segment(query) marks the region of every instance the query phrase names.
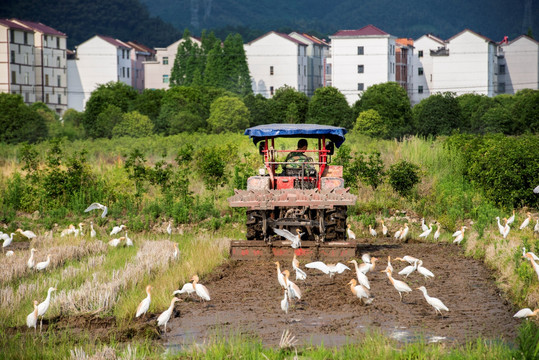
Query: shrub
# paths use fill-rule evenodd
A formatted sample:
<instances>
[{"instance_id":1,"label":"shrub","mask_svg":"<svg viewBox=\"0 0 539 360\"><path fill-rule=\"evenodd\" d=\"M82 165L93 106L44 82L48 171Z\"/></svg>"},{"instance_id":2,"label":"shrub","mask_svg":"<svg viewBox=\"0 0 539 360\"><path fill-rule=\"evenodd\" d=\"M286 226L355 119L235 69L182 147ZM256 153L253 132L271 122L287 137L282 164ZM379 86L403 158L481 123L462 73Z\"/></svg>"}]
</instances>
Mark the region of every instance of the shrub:
<instances>
[{"instance_id":1,"label":"shrub","mask_svg":"<svg viewBox=\"0 0 539 360\"><path fill-rule=\"evenodd\" d=\"M420 169L418 165L408 162L404 160L392 165L391 166L388 173L389 177L389 182L392 188L402 196L408 196L413 187L420 181L419 171Z\"/></svg>"},{"instance_id":2,"label":"shrub","mask_svg":"<svg viewBox=\"0 0 539 360\"><path fill-rule=\"evenodd\" d=\"M171 135L178 134L182 132L193 132L204 129L206 126L206 121L199 116L188 111L180 111L170 119L169 124L168 134Z\"/></svg>"},{"instance_id":3,"label":"shrub","mask_svg":"<svg viewBox=\"0 0 539 360\"><path fill-rule=\"evenodd\" d=\"M353 169L357 169L357 173L360 180L366 184L371 186L375 190L383 182L385 174L383 161L382 161L380 152L374 152L368 155L368 160L365 160L365 154L361 153L357 154L354 162Z\"/></svg>"},{"instance_id":4,"label":"shrub","mask_svg":"<svg viewBox=\"0 0 539 360\"><path fill-rule=\"evenodd\" d=\"M115 137L127 136L136 138L141 137L150 136L153 132L153 124L149 117L145 115L143 115L136 111L132 111L123 115L121 121L113 128L112 133Z\"/></svg>"},{"instance_id":5,"label":"shrub","mask_svg":"<svg viewBox=\"0 0 539 360\"><path fill-rule=\"evenodd\" d=\"M369 109L360 113L356 120L354 131L364 134L370 137L379 138L386 138L388 135L388 130L387 126L380 115L377 111L373 109Z\"/></svg>"},{"instance_id":6,"label":"shrub","mask_svg":"<svg viewBox=\"0 0 539 360\"><path fill-rule=\"evenodd\" d=\"M249 119L250 115L248 110L241 100L235 97L224 96L217 99L212 103L208 123L213 133L230 132L234 132L243 130L249 126Z\"/></svg>"}]
</instances>

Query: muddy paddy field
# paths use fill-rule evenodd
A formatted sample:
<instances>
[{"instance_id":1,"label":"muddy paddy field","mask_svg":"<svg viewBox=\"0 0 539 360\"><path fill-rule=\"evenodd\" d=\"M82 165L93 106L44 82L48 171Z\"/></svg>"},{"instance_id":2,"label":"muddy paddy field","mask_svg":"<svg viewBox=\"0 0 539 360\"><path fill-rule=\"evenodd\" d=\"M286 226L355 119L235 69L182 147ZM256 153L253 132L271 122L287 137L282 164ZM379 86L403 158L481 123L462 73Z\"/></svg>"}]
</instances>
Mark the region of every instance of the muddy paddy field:
<instances>
[{"instance_id":1,"label":"muddy paddy field","mask_svg":"<svg viewBox=\"0 0 539 360\"><path fill-rule=\"evenodd\" d=\"M463 256L457 245L418 243L387 243L378 245L363 245L360 253L367 253L380 259L374 271L368 273L373 301L371 305L363 305L351 292L348 282L356 277L353 265L342 259L352 269L332 278L315 269L305 269L304 265L310 259L299 259L308 276L305 281L295 280L290 259L279 259L282 270L287 269L291 271L291 279L299 286L303 293L302 299L292 304L287 316L280 308L283 293L277 280L277 270L273 261L229 261L199 281L209 289L211 301L204 304L194 297L183 296L184 302L177 303L177 316L169 322L165 345L172 348L205 342L212 334L227 334L232 333L251 334L260 338L265 346L277 346L285 328L298 339L298 345L314 345L337 346L352 342L371 330L380 331L392 338L405 342L423 338L429 342L441 342L449 344L462 344L479 336L484 339L501 340L511 343L516 338L519 322L511 316L517 311L497 288L493 274L481 262ZM396 274L408 263L393 261L394 278L406 281L414 291L406 295L401 303L398 293L390 283L384 270L389 256L393 258L410 255L423 260L423 266L435 273L435 278L427 280L416 271L407 278ZM441 317L426 302L421 292L415 288L423 285L427 288L429 295L441 299L450 310Z\"/></svg>"}]
</instances>

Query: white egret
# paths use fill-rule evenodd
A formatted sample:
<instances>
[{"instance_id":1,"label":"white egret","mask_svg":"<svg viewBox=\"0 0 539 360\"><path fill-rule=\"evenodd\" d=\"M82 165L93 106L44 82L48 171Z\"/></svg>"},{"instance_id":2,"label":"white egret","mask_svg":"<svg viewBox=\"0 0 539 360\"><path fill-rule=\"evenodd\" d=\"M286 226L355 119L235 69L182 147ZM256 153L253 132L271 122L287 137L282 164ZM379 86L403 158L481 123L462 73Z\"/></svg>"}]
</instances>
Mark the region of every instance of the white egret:
<instances>
[{"instance_id":1,"label":"white egret","mask_svg":"<svg viewBox=\"0 0 539 360\"><path fill-rule=\"evenodd\" d=\"M10 250L6 252L5 256L8 257L13 256L14 254L14 252Z\"/></svg>"},{"instance_id":2,"label":"white egret","mask_svg":"<svg viewBox=\"0 0 539 360\"><path fill-rule=\"evenodd\" d=\"M361 271L359 266L358 265L357 261L353 260L349 262L352 263L355 265L357 280L359 283L368 289L370 289L370 284L368 279L365 273Z\"/></svg>"},{"instance_id":3,"label":"white egret","mask_svg":"<svg viewBox=\"0 0 539 360\"><path fill-rule=\"evenodd\" d=\"M125 233L126 246L133 246L133 241L128 237L127 230Z\"/></svg>"},{"instance_id":4,"label":"white egret","mask_svg":"<svg viewBox=\"0 0 539 360\"><path fill-rule=\"evenodd\" d=\"M179 244L175 243L172 245L174 246L173 255L173 259L177 260L180 254L179 247L178 249L178 245Z\"/></svg>"},{"instance_id":5,"label":"white egret","mask_svg":"<svg viewBox=\"0 0 539 360\"><path fill-rule=\"evenodd\" d=\"M192 283L190 282L185 284L184 284L181 290L175 290L173 293L173 295L186 293L190 296L191 294L195 292L195 290Z\"/></svg>"},{"instance_id":6,"label":"white egret","mask_svg":"<svg viewBox=\"0 0 539 360\"><path fill-rule=\"evenodd\" d=\"M125 237L119 237L121 238L117 238L113 239L108 242L109 246L116 247L121 243L121 240L125 240Z\"/></svg>"},{"instance_id":7,"label":"white egret","mask_svg":"<svg viewBox=\"0 0 539 360\"><path fill-rule=\"evenodd\" d=\"M373 226L369 225L369 232L371 236L376 237L377 235L377 233L375 229L371 227Z\"/></svg>"},{"instance_id":8,"label":"white egret","mask_svg":"<svg viewBox=\"0 0 539 360\"><path fill-rule=\"evenodd\" d=\"M427 290L424 286L420 286L422 287L416 288L422 292L428 304L432 306L435 310L435 313L438 314L438 313L443 316L441 310L448 311L450 310L443 304L443 303L440 299L432 297L428 295Z\"/></svg>"},{"instance_id":9,"label":"white egret","mask_svg":"<svg viewBox=\"0 0 539 360\"><path fill-rule=\"evenodd\" d=\"M354 240L356 239L356 235L355 234L351 229L351 224L348 224L347 227L347 233L348 239Z\"/></svg>"},{"instance_id":10,"label":"white egret","mask_svg":"<svg viewBox=\"0 0 539 360\"><path fill-rule=\"evenodd\" d=\"M526 254L530 254L535 261L539 261L539 257L537 256L532 252L526 252L526 251L525 247L522 247L523 253L522 257L526 257Z\"/></svg>"},{"instance_id":11,"label":"white egret","mask_svg":"<svg viewBox=\"0 0 539 360\"><path fill-rule=\"evenodd\" d=\"M500 216L496 217L500 235L503 235L504 231L504 227L500 222L500 217L498 217Z\"/></svg>"},{"instance_id":12,"label":"white egret","mask_svg":"<svg viewBox=\"0 0 539 360\"><path fill-rule=\"evenodd\" d=\"M93 221L91 221L91 233L90 231L91 238L95 238L96 236L97 235L95 230L93 226Z\"/></svg>"},{"instance_id":13,"label":"white egret","mask_svg":"<svg viewBox=\"0 0 539 360\"><path fill-rule=\"evenodd\" d=\"M43 302L38 305L38 316L41 316L40 327L40 332L42 328L42 323L43 317L50 305L51 295L52 291L56 291L57 289L53 287L49 287L46 298Z\"/></svg>"},{"instance_id":14,"label":"white egret","mask_svg":"<svg viewBox=\"0 0 539 360\"><path fill-rule=\"evenodd\" d=\"M166 230L169 235L173 234L172 233L172 228L170 220L169 222Z\"/></svg>"},{"instance_id":15,"label":"white egret","mask_svg":"<svg viewBox=\"0 0 539 360\"><path fill-rule=\"evenodd\" d=\"M388 234L388 229L384 222L384 220L381 220L382 228L382 233L385 238Z\"/></svg>"},{"instance_id":16,"label":"white egret","mask_svg":"<svg viewBox=\"0 0 539 360\"><path fill-rule=\"evenodd\" d=\"M534 232L535 232L539 233L539 218L538 220L537 218L536 223L534 227Z\"/></svg>"},{"instance_id":17,"label":"white egret","mask_svg":"<svg viewBox=\"0 0 539 360\"><path fill-rule=\"evenodd\" d=\"M37 330L36 325L37 327L38 309L38 301L36 300L35 299L33 303L34 309L27 317L26 321L28 328L32 328L32 326L35 330L36 331Z\"/></svg>"},{"instance_id":18,"label":"white egret","mask_svg":"<svg viewBox=\"0 0 539 360\"><path fill-rule=\"evenodd\" d=\"M7 234L2 234L5 235L3 238L4 239L2 247L5 248L11 244L13 240L13 237L14 233L11 233L9 237Z\"/></svg>"},{"instance_id":19,"label":"white egret","mask_svg":"<svg viewBox=\"0 0 539 360\"><path fill-rule=\"evenodd\" d=\"M406 240L409 233L409 228L407 223L405 223L404 226L404 228L401 233L399 239L404 241Z\"/></svg>"},{"instance_id":20,"label":"white egret","mask_svg":"<svg viewBox=\"0 0 539 360\"><path fill-rule=\"evenodd\" d=\"M506 223L504 227L504 233L502 235L504 239L507 238L508 234L509 234L510 230L509 222L506 221Z\"/></svg>"},{"instance_id":21,"label":"white egret","mask_svg":"<svg viewBox=\"0 0 539 360\"><path fill-rule=\"evenodd\" d=\"M310 268L316 269L330 275L330 278L334 276L337 272L338 273L340 274L346 270L350 270L350 268L340 262L336 264L326 264L320 261L315 261L317 262L312 262L305 265L305 267Z\"/></svg>"},{"instance_id":22,"label":"white egret","mask_svg":"<svg viewBox=\"0 0 539 360\"><path fill-rule=\"evenodd\" d=\"M401 301L403 300L402 294L403 292L405 293L410 292L413 290L403 281L401 281L393 278L391 270L387 269L384 269L386 270L380 271L386 273L391 283L394 287L399 293Z\"/></svg>"},{"instance_id":23,"label":"white egret","mask_svg":"<svg viewBox=\"0 0 539 360\"><path fill-rule=\"evenodd\" d=\"M301 291L297 285L291 281L289 279L290 274L288 270L284 270L283 273L285 280L286 288L288 291L290 299L296 299L300 300L302 295Z\"/></svg>"},{"instance_id":24,"label":"white egret","mask_svg":"<svg viewBox=\"0 0 539 360\"><path fill-rule=\"evenodd\" d=\"M412 256L406 255L403 257L398 257L394 259L395 261L408 262L408 263L413 265L416 262L420 260Z\"/></svg>"},{"instance_id":25,"label":"white egret","mask_svg":"<svg viewBox=\"0 0 539 360\"><path fill-rule=\"evenodd\" d=\"M452 234L452 237L457 237L462 234L463 230L463 229L467 229L467 227L465 226L461 226L461 228L456 231Z\"/></svg>"},{"instance_id":26,"label":"white egret","mask_svg":"<svg viewBox=\"0 0 539 360\"><path fill-rule=\"evenodd\" d=\"M123 229L127 227L126 226L122 224L123 225L113 227L113 228L110 234L111 236L116 234L123 230Z\"/></svg>"},{"instance_id":27,"label":"white egret","mask_svg":"<svg viewBox=\"0 0 539 360\"><path fill-rule=\"evenodd\" d=\"M273 230L276 234L289 240L292 242L291 247L295 249L301 247L301 236L305 234L300 232L300 229L296 229L297 235L294 235L289 231L285 229L281 229L273 228Z\"/></svg>"},{"instance_id":28,"label":"white egret","mask_svg":"<svg viewBox=\"0 0 539 360\"><path fill-rule=\"evenodd\" d=\"M528 308L526 308L519 310L515 315L514 313L513 317L518 318L526 318L534 316L537 316L539 312L539 308L532 311L532 310Z\"/></svg>"},{"instance_id":29,"label":"white egret","mask_svg":"<svg viewBox=\"0 0 539 360\"><path fill-rule=\"evenodd\" d=\"M461 230L460 234L457 235L453 241L453 243L455 243L460 244L461 242L464 238L466 227L464 226L462 226L460 232Z\"/></svg>"},{"instance_id":30,"label":"white egret","mask_svg":"<svg viewBox=\"0 0 539 360\"><path fill-rule=\"evenodd\" d=\"M428 230L428 226L426 225L424 220L426 219L422 218L421 223L421 228L423 232L427 231Z\"/></svg>"},{"instance_id":31,"label":"white egret","mask_svg":"<svg viewBox=\"0 0 539 360\"><path fill-rule=\"evenodd\" d=\"M417 261L412 265L407 266L399 272L398 273L399 275L404 276L407 278L411 273L417 269L417 263L418 263Z\"/></svg>"},{"instance_id":32,"label":"white egret","mask_svg":"<svg viewBox=\"0 0 539 360\"><path fill-rule=\"evenodd\" d=\"M79 229L75 229L74 232L75 236L79 236L80 233L81 236L85 236L84 235L83 231L82 226L85 224L81 222L81 223L78 224Z\"/></svg>"},{"instance_id":33,"label":"white egret","mask_svg":"<svg viewBox=\"0 0 539 360\"><path fill-rule=\"evenodd\" d=\"M507 223L505 224L509 225L513 223L515 219L515 210L513 210L512 216L507 219Z\"/></svg>"},{"instance_id":34,"label":"white egret","mask_svg":"<svg viewBox=\"0 0 539 360\"><path fill-rule=\"evenodd\" d=\"M537 276L539 280L539 266L535 261L531 253L526 253L524 256L524 257L529 259L532 266L537 275Z\"/></svg>"},{"instance_id":35,"label":"white egret","mask_svg":"<svg viewBox=\"0 0 539 360\"><path fill-rule=\"evenodd\" d=\"M47 256L47 260L42 262L40 262L35 265L35 269L39 271L44 270L49 266L51 258L51 256L49 253Z\"/></svg>"},{"instance_id":36,"label":"white egret","mask_svg":"<svg viewBox=\"0 0 539 360\"><path fill-rule=\"evenodd\" d=\"M149 308L151 301L151 293L152 287L151 285L147 285L146 289L147 297L141 301L137 308L136 312L136 316L137 318L141 316L141 315L145 315Z\"/></svg>"},{"instance_id":37,"label":"white egret","mask_svg":"<svg viewBox=\"0 0 539 360\"><path fill-rule=\"evenodd\" d=\"M374 300L370 297L370 293L368 289L364 286L362 284L358 284L356 280L352 279L347 285L350 285L350 287L352 294L359 298L362 303L365 304L369 304Z\"/></svg>"},{"instance_id":38,"label":"white egret","mask_svg":"<svg viewBox=\"0 0 539 360\"><path fill-rule=\"evenodd\" d=\"M531 213L529 212L527 212L527 217L522 223L519 228L521 230L525 228L529 225L531 218Z\"/></svg>"},{"instance_id":39,"label":"white egret","mask_svg":"<svg viewBox=\"0 0 539 360\"><path fill-rule=\"evenodd\" d=\"M296 275L296 280L305 280L307 276L306 274L303 270L299 268L299 261L297 258L296 254L295 253L292 262L292 266L295 271Z\"/></svg>"},{"instance_id":40,"label":"white egret","mask_svg":"<svg viewBox=\"0 0 539 360\"><path fill-rule=\"evenodd\" d=\"M419 238L423 238L427 239L427 238L430 234L432 231L432 223L430 223L428 228L419 235Z\"/></svg>"},{"instance_id":41,"label":"white egret","mask_svg":"<svg viewBox=\"0 0 539 360\"><path fill-rule=\"evenodd\" d=\"M436 221L437 229L434 235L434 240L436 241L438 240L440 236L441 228L440 224L437 222Z\"/></svg>"},{"instance_id":42,"label":"white egret","mask_svg":"<svg viewBox=\"0 0 539 360\"><path fill-rule=\"evenodd\" d=\"M395 232L394 237L395 239L399 239L403 230L403 227L400 227L398 231Z\"/></svg>"},{"instance_id":43,"label":"white egret","mask_svg":"<svg viewBox=\"0 0 539 360\"><path fill-rule=\"evenodd\" d=\"M198 283L199 279L200 278L196 275L195 274L192 278L193 286L197 295L205 301L211 301L208 289L203 285Z\"/></svg>"},{"instance_id":44,"label":"white egret","mask_svg":"<svg viewBox=\"0 0 539 360\"><path fill-rule=\"evenodd\" d=\"M284 297L281 301L281 308L286 314L288 313L289 305L288 296L288 292L285 288L283 291L284 293Z\"/></svg>"},{"instance_id":45,"label":"white egret","mask_svg":"<svg viewBox=\"0 0 539 360\"><path fill-rule=\"evenodd\" d=\"M274 263L276 265L277 269L277 273L278 281L282 288L286 289L286 285L284 277L280 269L280 264L278 261Z\"/></svg>"},{"instance_id":46,"label":"white egret","mask_svg":"<svg viewBox=\"0 0 539 360\"><path fill-rule=\"evenodd\" d=\"M26 230L24 231L20 228L16 230L16 232L20 232L21 234L29 239L33 239L34 238L38 236L33 232L30 230Z\"/></svg>"},{"instance_id":47,"label":"white egret","mask_svg":"<svg viewBox=\"0 0 539 360\"><path fill-rule=\"evenodd\" d=\"M103 219L106 215L108 210L107 206L103 205L99 203L95 202L96 203L93 203L84 211L87 212L94 210L103 210L101 216Z\"/></svg>"},{"instance_id":48,"label":"white egret","mask_svg":"<svg viewBox=\"0 0 539 360\"><path fill-rule=\"evenodd\" d=\"M392 257L388 256L388 261L386 269L388 269L393 272L394 268L393 270L393 267L391 263L391 258Z\"/></svg>"},{"instance_id":49,"label":"white egret","mask_svg":"<svg viewBox=\"0 0 539 360\"><path fill-rule=\"evenodd\" d=\"M423 261L421 260L420 259L417 263L417 271L425 277L425 279L430 278L434 278L434 274L429 270L427 268L423 267Z\"/></svg>"},{"instance_id":50,"label":"white egret","mask_svg":"<svg viewBox=\"0 0 539 360\"><path fill-rule=\"evenodd\" d=\"M60 236L62 237L73 234L75 231L75 226L72 224L70 224L68 228L63 230L62 231Z\"/></svg>"},{"instance_id":51,"label":"white egret","mask_svg":"<svg viewBox=\"0 0 539 360\"><path fill-rule=\"evenodd\" d=\"M31 250L31 254L29 260L28 259L27 264L28 268L33 268L35 265L34 254L37 250L33 248Z\"/></svg>"},{"instance_id":52,"label":"white egret","mask_svg":"<svg viewBox=\"0 0 539 360\"><path fill-rule=\"evenodd\" d=\"M157 320L157 327L165 325L164 326L164 333L166 337L167 329L166 331L167 324L171 317L175 303L175 302L179 301L183 301L175 296L171 301L169 308L159 315L158 319Z\"/></svg>"},{"instance_id":53,"label":"white egret","mask_svg":"<svg viewBox=\"0 0 539 360\"><path fill-rule=\"evenodd\" d=\"M356 272L358 271L366 275L369 271L373 271L375 267L376 262L379 258L372 257L372 259L368 259L371 261L367 262L365 260L367 259L363 259L364 263L358 265L357 260L352 260L348 262L354 264L356 268Z\"/></svg>"},{"instance_id":54,"label":"white egret","mask_svg":"<svg viewBox=\"0 0 539 360\"><path fill-rule=\"evenodd\" d=\"M539 193L539 186L535 187L537 188L534 188L533 192L535 193Z\"/></svg>"}]
</instances>

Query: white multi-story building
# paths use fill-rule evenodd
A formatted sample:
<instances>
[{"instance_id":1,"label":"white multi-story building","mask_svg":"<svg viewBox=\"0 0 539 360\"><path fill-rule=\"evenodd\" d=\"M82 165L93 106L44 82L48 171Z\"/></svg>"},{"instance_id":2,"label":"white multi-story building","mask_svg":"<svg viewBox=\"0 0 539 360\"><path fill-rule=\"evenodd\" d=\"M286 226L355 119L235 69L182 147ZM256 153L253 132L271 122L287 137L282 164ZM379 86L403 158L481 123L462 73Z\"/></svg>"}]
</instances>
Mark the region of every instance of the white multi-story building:
<instances>
[{"instance_id":1,"label":"white multi-story building","mask_svg":"<svg viewBox=\"0 0 539 360\"><path fill-rule=\"evenodd\" d=\"M254 94L261 94L267 98L272 97L277 89L285 86L289 86L308 95L308 71L307 44L286 34L271 31L256 39L244 45L246 55L252 83L252 87Z\"/></svg>"},{"instance_id":2,"label":"white multi-story building","mask_svg":"<svg viewBox=\"0 0 539 360\"><path fill-rule=\"evenodd\" d=\"M70 94L69 99L69 107L79 111L83 111L86 103L90 97L92 92L100 85L110 82L121 82L132 87L132 77L133 73L130 53L132 49L129 45L119 40L109 37L100 35L96 35L83 43L76 47L75 58L69 61L69 82L68 86Z\"/></svg>"},{"instance_id":3,"label":"white multi-story building","mask_svg":"<svg viewBox=\"0 0 539 360\"><path fill-rule=\"evenodd\" d=\"M18 94L22 96L23 100L27 105L36 102L36 91L35 87L36 83L34 52L34 31L27 27L6 19L0 19L0 92L5 93Z\"/></svg>"},{"instance_id":4,"label":"white multi-story building","mask_svg":"<svg viewBox=\"0 0 539 360\"><path fill-rule=\"evenodd\" d=\"M445 41L427 34L414 42L416 48L414 82L418 86L412 97L412 103L415 104L432 94L442 92L452 92L458 95L473 93L493 96L497 94L497 76L498 68L497 45L491 40L470 30L466 29Z\"/></svg>"},{"instance_id":5,"label":"white multi-story building","mask_svg":"<svg viewBox=\"0 0 539 360\"><path fill-rule=\"evenodd\" d=\"M498 54L498 93L514 94L518 91L524 89L539 89L539 42L525 35L523 35L509 42L505 41L499 45Z\"/></svg>"},{"instance_id":6,"label":"white multi-story building","mask_svg":"<svg viewBox=\"0 0 539 360\"><path fill-rule=\"evenodd\" d=\"M142 92L145 88L144 62L153 60L155 52L156 51L143 45L132 41L128 41L127 44L132 48L131 55L132 80L132 84L133 88L139 92Z\"/></svg>"},{"instance_id":7,"label":"white multi-story building","mask_svg":"<svg viewBox=\"0 0 539 360\"><path fill-rule=\"evenodd\" d=\"M178 47L184 40L183 38L164 48L156 48L155 53L154 60L148 60L143 62L144 67L145 87L147 89L169 89L170 78L177 52ZM191 37L191 41L201 47L201 43L199 39Z\"/></svg>"},{"instance_id":8,"label":"white multi-story building","mask_svg":"<svg viewBox=\"0 0 539 360\"><path fill-rule=\"evenodd\" d=\"M368 87L377 84L396 80L396 58L395 54L396 38L372 25L368 25L358 30L341 30L331 36L332 86L338 89L346 98L349 104L354 104Z\"/></svg>"},{"instance_id":9,"label":"white multi-story building","mask_svg":"<svg viewBox=\"0 0 539 360\"><path fill-rule=\"evenodd\" d=\"M52 110L61 115L67 108L67 70L66 47L67 35L48 26L43 24L30 21L15 19L10 20L34 31L34 49L35 71L35 91L36 101L43 102Z\"/></svg>"},{"instance_id":10,"label":"white multi-story building","mask_svg":"<svg viewBox=\"0 0 539 360\"><path fill-rule=\"evenodd\" d=\"M311 35L303 33L291 32L289 36L302 42L307 44L307 95L312 96L317 88L323 87L325 84L324 79L326 78L325 69L326 71L325 62L325 56L330 48L326 42Z\"/></svg>"}]
</instances>

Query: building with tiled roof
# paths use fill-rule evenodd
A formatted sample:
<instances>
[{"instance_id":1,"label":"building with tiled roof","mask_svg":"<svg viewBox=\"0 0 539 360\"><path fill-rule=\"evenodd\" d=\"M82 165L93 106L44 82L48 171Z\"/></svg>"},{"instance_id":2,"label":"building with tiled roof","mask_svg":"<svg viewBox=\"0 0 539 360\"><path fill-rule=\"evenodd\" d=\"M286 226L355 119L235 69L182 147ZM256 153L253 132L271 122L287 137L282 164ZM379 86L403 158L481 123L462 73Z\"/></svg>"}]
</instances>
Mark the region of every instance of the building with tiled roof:
<instances>
[{"instance_id":1,"label":"building with tiled roof","mask_svg":"<svg viewBox=\"0 0 539 360\"><path fill-rule=\"evenodd\" d=\"M307 95L312 96L317 88L326 86L327 72L326 60L330 48L328 44L321 40L311 35L303 33L292 32L288 36L307 44Z\"/></svg>"},{"instance_id":2,"label":"building with tiled roof","mask_svg":"<svg viewBox=\"0 0 539 360\"><path fill-rule=\"evenodd\" d=\"M308 64L307 55L307 44L289 35L273 31L271 31L244 45L246 55L252 82L252 86L254 94L261 94L266 97L272 97L277 89L285 86L289 86L308 95L308 76L307 68Z\"/></svg>"},{"instance_id":3,"label":"building with tiled roof","mask_svg":"<svg viewBox=\"0 0 539 360\"><path fill-rule=\"evenodd\" d=\"M67 66L66 49L67 35L64 33L42 23L16 19L10 20L33 31L34 39L34 55L35 85L34 89L35 101L44 103L52 110L61 115L67 108L67 100L68 96L67 87Z\"/></svg>"},{"instance_id":4,"label":"building with tiled roof","mask_svg":"<svg viewBox=\"0 0 539 360\"><path fill-rule=\"evenodd\" d=\"M155 50L138 43L129 40L126 44L132 48L131 55L132 81L132 85L138 92L142 92L145 88L145 77L144 62L153 60L155 55Z\"/></svg>"},{"instance_id":5,"label":"building with tiled roof","mask_svg":"<svg viewBox=\"0 0 539 360\"><path fill-rule=\"evenodd\" d=\"M27 27L7 19L0 19L0 92L5 93L18 94L22 96L23 100L27 105L36 102L36 79L34 61L34 31Z\"/></svg>"},{"instance_id":6,"label":"building with tiled roof","mask_svg":"<svg viewBox=\"0 0 539 360\"><path fill-rule=\"evenodd\" d=\"M350 105L354 104L360 97L363 92L373 85L396 80L396 37L389 34L371 24L356 30L340 30L331 36L332 86L337 88L346 98Z\"/></svg>"},{"instance_id":7,"label":"building with tiled roof","mask_svg":"<svg viewBox=\"0 0 539 360\"><path fill-rule=\"evenodd\" d=\"M69 91L68 106L78 111L83 111L86 103L90 97L92 92L100 85L110 82L122 82L132 87L132 78L133 74L131 58L132 47L123 41L108 36L96 35L76 47L76 54L75 59L69 60L68 69Z\"/></svg>"},{"instance_id":8,"label":"building with tiled roof","mask_svg":"<svg viewBox=\"0 0 539 360\"><path fill-rule=\"evenodd\" d=\"M511 41L505 41L499 44L498 53L498 93L502 93L513 94L520 90L527 89L539 90L539 42L536 40L525 35L522 35Z\"/></svg>"}]
</instances>

